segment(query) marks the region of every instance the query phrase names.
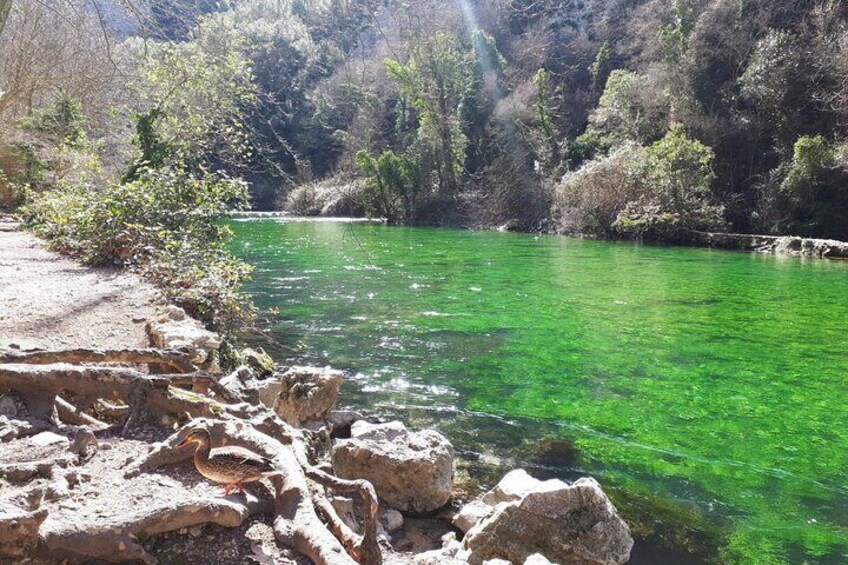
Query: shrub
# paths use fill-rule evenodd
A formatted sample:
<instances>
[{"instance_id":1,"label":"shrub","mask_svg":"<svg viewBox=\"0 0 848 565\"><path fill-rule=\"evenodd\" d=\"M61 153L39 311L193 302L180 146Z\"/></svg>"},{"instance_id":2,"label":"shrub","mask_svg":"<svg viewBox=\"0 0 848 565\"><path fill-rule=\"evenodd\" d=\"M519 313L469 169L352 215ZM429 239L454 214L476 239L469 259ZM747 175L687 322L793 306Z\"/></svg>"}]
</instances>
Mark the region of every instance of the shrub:
<instances>
[{"instance_id":1,"label":"shrub","mask_svg":"<svg viewBox=\"0 0 848 565\"><path fill-rule=\"evenodd\" d=\"M801 136L794 144L792 160L782 164L765 177L758 187L758 215L764 229L777 233L794 233L802 236L848 238L848 227L844 220L848 211L848 165L846 145L842 144L833 145L821 136Z\"/></svg>"},{"instance_id":2,"label":"shrub","mask_svg":"<svg viewBox=\"0 0 848 565\"><path fill-rule=\"evenodd\" d=\"M793 158L787 173L781 184L781 190L799 203L803 200L815 196L815 188L818 183L818 177L821 172L835 164L835 156L833 150L822 136L802 136L795 142L793 150Z\"/></svg>"},{"instance_id":3,"label":"shrub","mask_svg":"<svg viewBox=\"0 0 848 565\"><path fill-rule=\"evenodd\" d=\"M710 203L709 188L714 177L711 167L713 151L696 140L688 139L680 125L674 125L663 138L646 148L631 143L620 147L607 156L589 162L576 172L566 175L556 192L556 205L564 231L607 237L626 236L660 240L676 240L682 238L689 230L722 229L724 225L723 208Z\"/></svg>"},{"instance_id":4,"label":"shrub","mask_svg":"<svg viewBox=\"0 0 848 565\"><path fill-rule=\"evenodd\" d=\"M612 151L609 155L589 161L576 171L566 174L555 191L554 207L563 231L570 233L612 238L616 232L613 225L619 213L630 202L640 199L646 190L642 173L639 168L633 165L643 162L645 158L645 148L629 143Z\"/></svg>"},{"instance_id":5,"label":"shrub","mask_svg":"<svg viewBox=\"0 0 848 565\"><path fill-rule=\"evenodd\" d=\"M366 176L366 187L362 195L366 212L369 216L386 218L389 223L410 223L414 217L424 186L422 170L416 159L405 156L398 156L392 150L384 151L376 160L363 150L357 154L356 163Z\"/></svg>"},{"instance_id":6,"label":"shrub","mask_svg":"<svg viewBox=\"0 0 848 565\"><path fill-rule=\"evenodd\" d=\"M360 216L366 214L362 203L365 184L362 179L349 179L342 176L335 176L321 181L304 184L293 189L278 207L297 214L311 216L323 215L338 216Z\"/></svg>"},{"instance_id":7,"label":"shrub","mask_svg":"<svg viewBox=\"0 0 848 565\"><path fill-rule=\"evenodd\" d=\"M173 169L155 170L143 170L135 181L104 186L100 191L89 184L65 184L41 193L30 192L23 210L24 217L36 233L48 239L54 248L77 257L90 264L113 264L135 267L158 282L170 297L217 330L226 331L251 318L253 312L248 298L237 293L249 270L248 266L230 256L225 248L232 232L218 220L231 206L244 206L247 202L246 188L243 182L212 174L197 176Z\"/></svg>"},{"instance_id":8,"label":"shrub","mask_svg":"<svg viewBox=\"0 0 848 565\"><path fill-rule=\"evenodd\" d=\"M587 129L581 140L584 144L590 143L603 150L631 141L642 144L658 139L668 127L670 101L667 93L655 79L649 76L622 70L615 70L610 73L604 92L600 99L597 109L590 115Z\"/></svg>"}]
</instances>

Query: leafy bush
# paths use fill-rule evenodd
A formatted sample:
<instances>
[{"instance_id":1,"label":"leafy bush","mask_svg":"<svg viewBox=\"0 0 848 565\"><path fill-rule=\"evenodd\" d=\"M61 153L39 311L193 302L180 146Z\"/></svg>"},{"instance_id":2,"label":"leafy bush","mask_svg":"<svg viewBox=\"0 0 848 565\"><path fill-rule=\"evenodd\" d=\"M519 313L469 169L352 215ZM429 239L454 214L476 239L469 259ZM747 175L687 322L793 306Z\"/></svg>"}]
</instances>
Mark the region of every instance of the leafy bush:
<instances>
[{"instance_id":1,"label":"leafy bush","mask_svg":"<svg viewBox=\"0 0 848 565\"><path fill-rule=\"evenodd\" d=\"M598 106L589 118L589 124L581 140L584 144L590 143L603 150L631 141L642 144L658 139L668 127L670 104L668 94L656 80L649 76L622 70L615 70L610 73Z\"/></svg>"},{"instance_id":2,"label":"leafy bush","mask_svg":"<svg viewBox=\"0 0 848 565\"><path fill-rule=\"evenodd\" d=\"M386 218L389 223L408 223L412 221L424 187L422 171L416 160L406 156L399 156L388 149L375 159L363 150L357 154L357 164L366 176L366 187L362 194L366 212L369 216Z\"/></svg>"},{"instance_id":3,"label":"leafy bush","mask_svg":"<svg viewBox=\"0 0 848 565\"><path fill-rule=\"evenodd\" d=\"M366 213L362 204L365 184L361 179L349 179L339 176L320 181L301 185L291 191L279 207L300 215L315 216L320 215L343 216L360 216Z\"/></svg>"},{"instance_id":4,"label":"leafy bush","mask_svg":"<svg viewBox=\"0 0 848 565\"><path fill-rule=\"evenodd\" d=\"M36 233L48 239L54 248L96 265L111 264L135 267L158 282L170 297L214 328L224 331L250 319L253 312L248 299L237 292L249 270L248 266L230 256L225 248L232 232L218 219L231 207L247 204L246 186L243 182L212 174L197 176L173 169L143 170L136 181L108 185L98 191L88 184L66 184L41 193L30 192L23 210L24 217Z\"/></svg>"},{"instance_id":5,"label":"leafy bush","mask_svg":"<svg viewBox=\"0 0 848 565\"><path fill-rule=\"evenodd\" d=\"M835 164L835 158L833 149L822 136L802 136L795 142L793 150L793 158L787 173L781 185L782 191L791 197L798 201L814 196L814 189L818 182L817 178L821 172Z\"/></svg>"},{"instance_id":6,"label":"leafy bush","mask_svg":"<svg viewBox=\"0 0 848 565\"><path fill-rule=\"evenodd\" d=\"M712 204L709 198L709 188L714 177L711 167L713 151L696 140L688 139L680 125L674 125L663 138L647 147L627 144L614 151L608 156L590 161L576 172L566 175L556 193L556 205L564 231L607 237L626 236L662 240L678 240L689 230L723 229L723 208Z\"/></svg>"},{"instance_id":7,"label":"leafy bush","mask_svg":"<svg viewBox=\"0 0 848 565\"><path fill-rule=\"evenodd\" d=\"M645 148L629 143L619 147L606 156L589 161L576 171L567 173L555 191L554 208L561 225L561 229L567 233L581 234L602 237L613 237L617 233L613 225L620 211L624 209L629 202L635 201L642 197L646 191L642 172L634 165L645 161Z\"/></svg>"},{"instance_id":8,"label":"leafy bush","mask_svg":"<svg viewBox=\"0 0 848 565\"><path fill-rule=\"evenodd\" d=\"M758 185L759 193L758 217L763 229L777 233L793 233L798 235L814 237L835 237L848 240L848 227L844 219L848 213L848 160L848 146L841 144L834 145L821 136L801 136L794 144L792 160L779 166Z\"/></svg>"}]
</instances>

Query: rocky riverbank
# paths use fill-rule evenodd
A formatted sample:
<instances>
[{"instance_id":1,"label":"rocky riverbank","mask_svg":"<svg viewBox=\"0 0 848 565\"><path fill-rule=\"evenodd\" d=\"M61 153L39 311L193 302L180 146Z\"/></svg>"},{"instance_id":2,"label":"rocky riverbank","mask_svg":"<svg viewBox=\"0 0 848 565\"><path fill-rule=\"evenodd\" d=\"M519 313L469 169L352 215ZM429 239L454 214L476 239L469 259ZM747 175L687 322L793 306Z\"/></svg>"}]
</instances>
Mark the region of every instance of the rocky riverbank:
<instances>
[{"instance_id":1,"label":"rocky riverbank","mask_svg":"<svg viewBox=\"0 0 848 565\"><path fill-rule=\"evenodd\" d=\"M797 236L778 236L751 234L693 232L691 244L704 247L762 253L805 257L826 258L848 258L848 242L828 239L805 238Z\"/></svg>"},{"instance_id":2,"label":"rocky riverbank","mask_svg":"<svg viewBox=\"0 0 848 565\"><path fill-rule=\"evenodd\" d=\"M96 559L114 562L275 563L315 563L544 563L615 564L627 562L633 542L629 530L596 481L588 478L569 484L556 480L541 482L518 470L507 474L493 490L463 506L455 502L455 453L448 439L433 430L410 431L400 422L387 422L336 409L343 373L327 368L277 366L263 351L244 350L240 368L222 375L216 361L220 340L174 306L168 305L153 287L126 273L87 269L44 250L36 239L23 232L0 230L0 296L5 306L0 325L0 561L42 563ZM194 470L187 451L174 448L189 431L199 426L211 431L214 443L243 445L274 460L285 475L224 497Z\"/></svg>"}]
</instances>

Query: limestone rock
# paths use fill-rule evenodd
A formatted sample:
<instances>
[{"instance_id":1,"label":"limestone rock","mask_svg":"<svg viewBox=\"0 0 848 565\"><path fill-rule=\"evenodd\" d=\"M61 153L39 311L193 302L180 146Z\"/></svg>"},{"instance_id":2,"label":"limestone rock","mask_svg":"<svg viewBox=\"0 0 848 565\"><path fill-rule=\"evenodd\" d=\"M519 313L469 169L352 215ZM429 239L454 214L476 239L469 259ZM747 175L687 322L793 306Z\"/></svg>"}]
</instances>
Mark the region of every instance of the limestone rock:
<instances>
[{"instance_id":1,"label":"limestone rock","mask_svg":"<svg viewBox=\"0 0 848 565\"><path fill-rule=\"evenodd\" d=\"M207 366L208 370L218 371L218 366L214 363L215 353L221 345L220 337L216 333L206 330L199 321L187 317L185 313L181 308L170 306L165 315L153 322L149 322L146 327L151 346L163 349L175 349L188 348L193 354L193 362Z\"/></svg>"},{"instance_id":2,"label":"limestone rock","mask_svg":"<svg viewBox=\"0 0 848 565\"><path fill-rule=\"evenodd\" d=\"M353 499L347 496L335 496L330 499L330 502L343 522L355 532L360 533L361 527L356 517Z\"/></svg>"},{"instance_id":3,"label":"limestone rock","mask_svg":"<svg viewBox=\"0 0 848 565\"><path fill-rule=\"evenodd\" d=\"M530 556L525 560L524 565L554 565L547 558L540 554L537 553Z\"/></svg>"},{"instance_id":4,"label":"limestone rock","mask_svg":"<svg viewBox=\"0 0 848 565\"><path fill-rule=\"evenodd\" d=\"M331 412L327 418L327 423L334 437L350 437L350 430L354 422L362 419L362 415L358 412L349 410L344 410Z\"/></svg>"},{"instance_id":5,"label":"limestone rock","mask_svg":"<svg viewBox=\"0 0 848 565\"><path fill-rule=\"evenodd\" d=\"M442 536L442 548L420 553L414 556L411 561L414 565L467 565L467 561L457 558L457 554L461 548L461 544L457 541L455 533L451 532Z\"/></svg>"},{"instance_id":6,"label":"limestone rock","mask_svg":"<svg viewBox=\"0 0 848 565\"><path fill-rule=\"evenodd\" d=\"M257 371L243 364L232 373L222 378L219 382L221 386L234 394L245 398L252 403L261 403L272 409L283 419L291 425L299 426L305 423L328 418L335 407L343 377L343 372L327 367L323 368L294 366L282 372L275 372L265 378L260 378Z\"/></svg>"},{"instance_id":7,"label":"limestone rock","mask_svg":"<svg viewBox=\"0 0 848 565\"><path fill-rule=\"evenodd\" d=\"M250 348L245 348L238 354L242 362L251 369L255 371L260 377L265 377L269 376L274 372L275 366L273 358L269 355L261 348L254 349Z\"/></svg>"},{"instance_id":8,"label":"limestone rock","mask_svg":"<svg viewBox=\"0 0 848 565\"><path fill-rule=\"evenodd\" d=\"M388 533L392 533L401 529L403 526L404 521L401 513L395 509L389 508L382 513L380 517L380 523L385 531Z\"/></svg>"},{"instance_id":9,"label":"limestone rock","mask_svg":"<svg viewBox=\"0 0 848 565\"><path fill-rule=\"evenodd\" d=\"M494 488L483 496L483 502L489 505L494 505L501 502L508 502L519 500L531 492L540 488L545 483L531 476L524 469L517 469L507 473Z\"/></svg>"},{"instance_id":10,"label":"limestone rock","mask_svg":"<svg viewBox=\"0 0 848 565\"><path fill-rule=\"evenodd\" d=\"M563 565L617 565L627 562L633 543L628 527L594 479L583 478L570 485L559 480L539 481L524 473L512 472L483 499L493 502L493 512L468 531L458 556L473 564L479 564L491 559L505 559L515 563L521 563L538 553Z\"/></svg>"},{"instance_id":11,"label":"limestone rock","mask_svg":"<svg viewBox=\"0 0 848 565\"><path fill-rule=\"evenodd\" d=\"M259 401L273 408L278 415L291 425L298 425L302 422L326 418L335 407L343 377L343 372L328 368L302 367L294 366L282 373L276 373L268 379L259 382L258 387Z\"/></svg>"},{"instance_id":12,"label":"limestone rock","mask_svg":"<svg viewBox=\"0 0 848 565\"><path fill-rule=\"evenodd\" d=\"M392 507L406 513L421 514L435 510L447 503L450 498L453 485L454 463L454 449L443 435L431 430L411 432L399 421L375 425L360 421L353 424L351 431L351 438L338 440L332 450L333 468L340 477L349 479L360 478L368 480L373 484L379 497Z\"/></svg>"},{"instance_id":13,"label":"limestone rock","mask_svg":"<svg viewBox=\"0 0 848 565\"><path fill-rule=\"evenodd\" d=\"M34 445L40 447L45 447L51 445L65 444L69 443L66 437L50 431L45 431L35 435L30 438L30 442Z\"/></svg>"},{"instance_id":14,"label":"limestone rock","mask_svg":"<svg viewBox=\"0 0 848 565\"><path fill-rule=\"evenodd\" d=\"M489 516L494 512L494 507L480 500L475 500L463 506L455 516L452 521L453 525L459 529L465 534L478 523Z\"/></svg>"},{"instance_id":15,"label":"limestone rock","mask_svg":"<svg viewBox=\"0 0 848 565\"><path fill-rule=\"evenodd\" d=\"M99 446L98 441L94 434L89 429L81 428L76 432L70 447L71 452L79 456L83 461L87 460L97 452Z\"/></svg>"}]
</instances>

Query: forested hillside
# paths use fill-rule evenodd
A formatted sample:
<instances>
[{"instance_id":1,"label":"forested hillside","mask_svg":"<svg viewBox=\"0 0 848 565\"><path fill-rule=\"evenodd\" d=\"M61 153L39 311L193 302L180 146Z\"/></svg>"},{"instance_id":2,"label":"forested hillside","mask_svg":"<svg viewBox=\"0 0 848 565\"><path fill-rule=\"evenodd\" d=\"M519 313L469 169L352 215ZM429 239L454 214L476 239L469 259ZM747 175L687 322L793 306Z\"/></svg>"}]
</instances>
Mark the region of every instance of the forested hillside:
<instances>
[{"instance_id":1,"label":"forested hillside","mask_svg":"<svg viewBox=\"0 0 848 565\"><path fill-rule=\"evenodd\" d=\"M484 226L500 225L595 235L673 240L689 228L848 238L848 148L844 135L848 112L848 30L842 1L690 0L229 0L5 0L0 6L5 23L0 40L3 199L6 205L59 186L65 198L176 177L216 188L237 200L233 184L244 179L256 208L286 207L302 213L367 213L399 223Z\"/></svg>"}]
</instances>

